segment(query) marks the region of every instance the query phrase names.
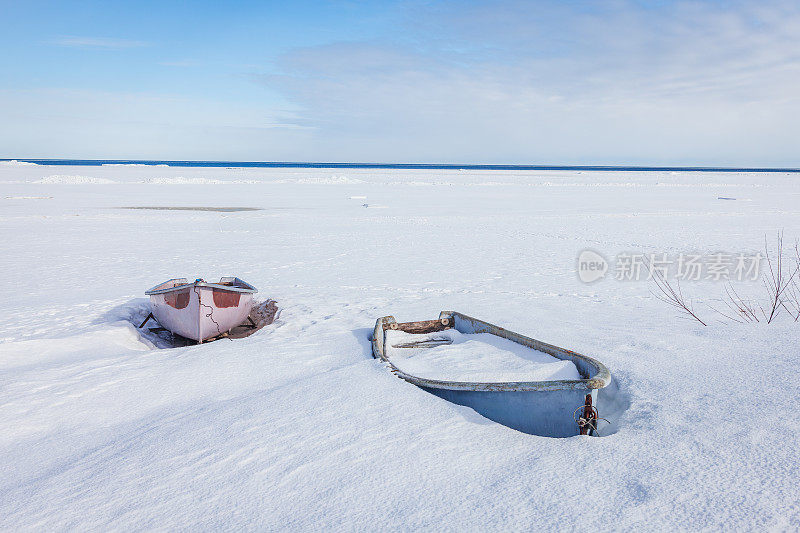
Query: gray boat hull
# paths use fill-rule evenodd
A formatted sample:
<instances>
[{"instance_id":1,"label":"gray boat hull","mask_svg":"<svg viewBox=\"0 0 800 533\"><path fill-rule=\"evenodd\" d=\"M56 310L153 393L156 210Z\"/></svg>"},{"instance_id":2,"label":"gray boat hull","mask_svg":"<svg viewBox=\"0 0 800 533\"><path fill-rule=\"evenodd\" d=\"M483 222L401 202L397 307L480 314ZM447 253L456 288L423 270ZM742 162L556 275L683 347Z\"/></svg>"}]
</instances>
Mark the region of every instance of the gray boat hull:
<instances>
[{"instance_id":1,"label":"gray boat hull","mask_svg":"<svg viewBox=\"0 0 800 533\"><path fill-rule=\"evenodd\" d=\"M585 395L584 391L568 390L544 391L469 391L421 387L422 389L453 403L469 407L490 420L527 434L554 437L571 437L579 434L579 428L576 421L576 408L579 413L585 402ZM591 391L593 405L596 405L597 391Z\"/></svg>"},{"instance_id":2,"label":"gray boat hull","mask_svg":"<svg viewBox=\"0 0 800 533\"><path fill-rule=\"evenodd\" d=\"M457 312L443 311L437 321L398 323L391 315L377 320L373 334L373 356L385 362L397 376L427 391L453 403L469 407L489 419L525 433L551 437L567 437L589 433L586 427L581 428L579 421L585 414L586 405L596 406L598 397L597 391L610 383L610 373L602 363L584 355L539 341ZM447 381L427 379L405 373L392 363L387 353L385 342L385 333L389 328L412 332L434 331L453 328L462 333L489 333L546 353L559 359L572 360L583 379L534 382L506 382L496 383Z\"/></svg>"}]
</instances>

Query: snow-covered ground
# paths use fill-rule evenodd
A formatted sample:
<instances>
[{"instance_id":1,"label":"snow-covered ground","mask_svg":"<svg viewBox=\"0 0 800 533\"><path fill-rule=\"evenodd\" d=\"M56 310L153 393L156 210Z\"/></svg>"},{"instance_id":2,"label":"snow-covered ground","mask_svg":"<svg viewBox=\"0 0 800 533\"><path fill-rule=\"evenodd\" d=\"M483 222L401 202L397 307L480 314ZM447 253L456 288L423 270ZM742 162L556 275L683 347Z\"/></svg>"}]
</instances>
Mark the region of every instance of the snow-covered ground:
<instances>
[{"instance_id":1,"label":"snow-covered ground","mask_svg":"<svg viewBox=\"0 0 800 533\"><path fill-rule=\"evenodd\" d=\"M800 527L798 490L799 325L784 314L773 325L725 323L705 306L721 295L723 283L708 281L681 284L710 325L688 321L651 295L651 282L607 279L584 285L576 276L576 256L587 247L610 259L623 252L685 253L758 252L766 235L783 228L790 243L800 235L800 176L792 174L169 168L133 166L72 167L2 164L0 168L0 258L4 274L0 338L0 529L195 529L411 530L652 529L795 530ZM519 433L425 392L393 376L370 355L369 335L376 318L391 314L401 321L435 319L440 310L456 310L598 359L609 367L615 380L600 396L600 413L616 423L602 437L546 438ZM132 323L147 314L144 290L171 277L217 277L237 274L279 303L279 319L248 338L160 350L141 338ZM253 211L130 210L147 207L255 207ZM758 293L759 282L743 282L740 291Z\"/></svg>"}]
</instances>

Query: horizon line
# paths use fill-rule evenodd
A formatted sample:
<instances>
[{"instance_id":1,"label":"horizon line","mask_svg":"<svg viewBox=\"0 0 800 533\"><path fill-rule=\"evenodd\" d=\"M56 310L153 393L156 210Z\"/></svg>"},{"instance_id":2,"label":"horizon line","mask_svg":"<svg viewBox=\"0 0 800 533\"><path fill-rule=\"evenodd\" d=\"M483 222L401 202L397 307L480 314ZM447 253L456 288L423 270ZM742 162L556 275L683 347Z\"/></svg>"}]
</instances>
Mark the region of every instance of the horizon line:
<instances>
[{"instance_id":1,"label":"horizon line","mask_svg":"<svg viewBox=\"0 0 800 533\"><path fill-rule=\"evenodd\" d=\"M346 168L403 169L412 170L416 169L447 170L469 169L478 170L580 170L595 171L612 170L635 171L693 171L716 172L781 172L800 173L800 167L737 167L715 166L669 166L647 165L579 165L549 164L499 164L477 163L389 163L367 162L312 162L290 161L244 161L222 160L164 160L142 159L79 159L57 158L0 158L0 162L5 161L16 161L27 163L72 166L91 166L135 164L149 166L162 165L184 167L218 167L223 166L265 168Z\"/></svg>"}]
</instances>

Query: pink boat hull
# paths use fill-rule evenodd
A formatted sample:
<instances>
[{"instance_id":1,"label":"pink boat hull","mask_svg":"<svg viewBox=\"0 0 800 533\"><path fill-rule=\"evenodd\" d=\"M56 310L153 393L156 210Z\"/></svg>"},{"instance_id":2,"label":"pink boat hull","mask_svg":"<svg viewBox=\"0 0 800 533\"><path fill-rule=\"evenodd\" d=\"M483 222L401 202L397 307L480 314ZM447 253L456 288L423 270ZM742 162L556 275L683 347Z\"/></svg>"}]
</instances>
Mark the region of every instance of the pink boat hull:
<instances>
[{"instance_id":1,"label":"pink boat hull","mask_svg":"<svg viewBox=\"0 0 800 533\"><path fill-rule=\"evenodd\" d=\"M148 291L151 302L152 314L163 327L186 338L200 342L226 333L246 320L253 306L253 294L256 289L236 278L223 278L219 284L202 282L186 283L185 279L170 280Z\"/></svg>"}]
</instances>

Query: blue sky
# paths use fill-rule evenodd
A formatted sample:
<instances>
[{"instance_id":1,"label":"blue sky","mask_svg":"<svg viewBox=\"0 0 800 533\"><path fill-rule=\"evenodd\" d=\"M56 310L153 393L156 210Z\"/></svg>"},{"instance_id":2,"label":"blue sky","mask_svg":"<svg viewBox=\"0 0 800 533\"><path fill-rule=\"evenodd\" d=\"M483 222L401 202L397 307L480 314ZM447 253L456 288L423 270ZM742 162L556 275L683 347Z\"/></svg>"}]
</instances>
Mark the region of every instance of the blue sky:
<instances>
[{"instance_id":1,"label":"blue sky","mask_svg":"<svg viewBox=\"0 0 800 533\"><path fill-rule=\"evenodd\" d=\"M0 0L0 47L0 157L45 157L230 160L587 164L663 164L747 166L800 166L800 4L794 1L730 2L605 1L515 2L11 2Z\"/></svg>"}]
</instances>

